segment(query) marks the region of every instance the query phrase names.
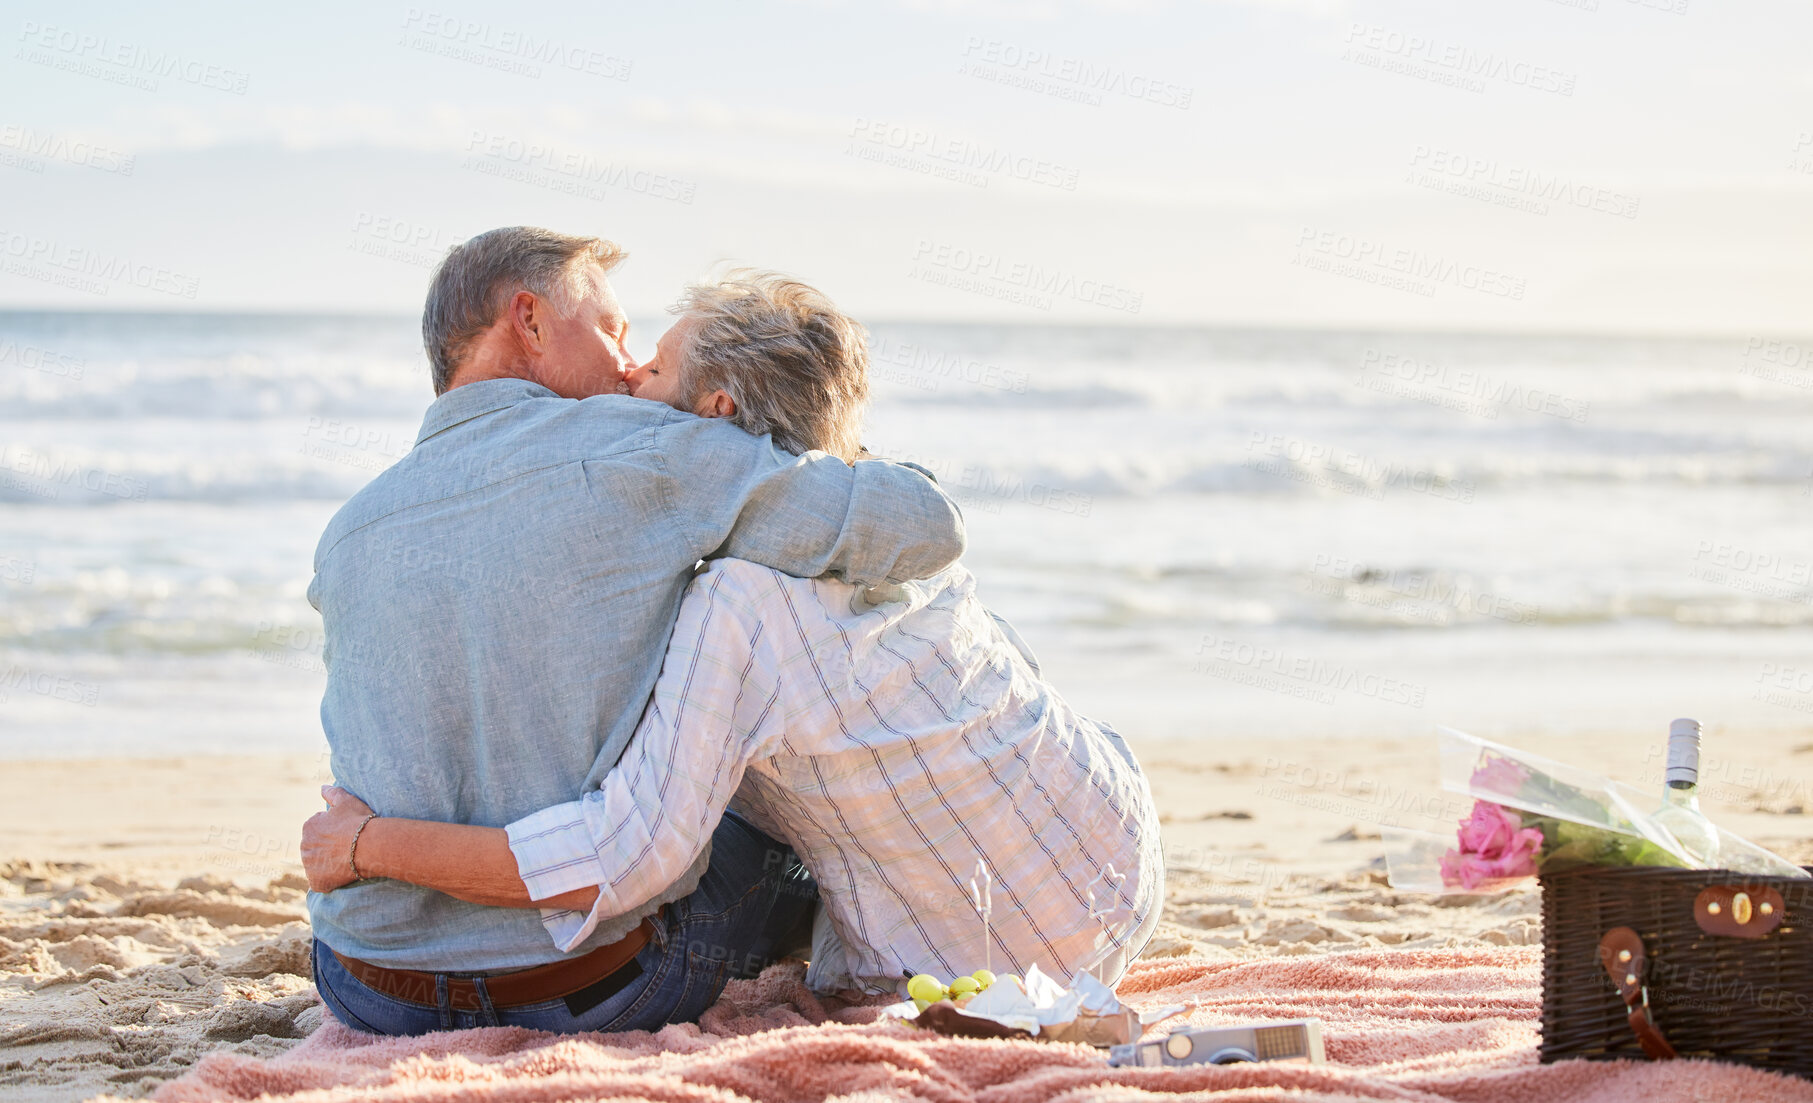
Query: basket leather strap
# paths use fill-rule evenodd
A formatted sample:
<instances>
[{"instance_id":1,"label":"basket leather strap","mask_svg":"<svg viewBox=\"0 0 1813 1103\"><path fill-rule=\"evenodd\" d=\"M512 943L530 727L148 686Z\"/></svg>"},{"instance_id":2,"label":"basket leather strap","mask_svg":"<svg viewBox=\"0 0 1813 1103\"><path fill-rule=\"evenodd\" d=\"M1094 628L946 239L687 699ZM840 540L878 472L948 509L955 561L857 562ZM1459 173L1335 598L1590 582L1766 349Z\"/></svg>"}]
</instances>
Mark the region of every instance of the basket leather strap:
<instances>
[{"instance_id":1,"label":"basket leather strap","mask_svg":"<svg viewBox=\"0 0 1813 1103\"><path fill-rule=\"evenodd\" d=\"M1646 954L1640 936L1630 927L1617 927L1606 932L1599 945L1600 960L1629 1010L1629 1023L1643 1051L1653 1059L1670 1059L1677 1056L1675 1050L1649 1016L1649 997L1644 978L1646 966Z\"/></svg>"}]
</instances>

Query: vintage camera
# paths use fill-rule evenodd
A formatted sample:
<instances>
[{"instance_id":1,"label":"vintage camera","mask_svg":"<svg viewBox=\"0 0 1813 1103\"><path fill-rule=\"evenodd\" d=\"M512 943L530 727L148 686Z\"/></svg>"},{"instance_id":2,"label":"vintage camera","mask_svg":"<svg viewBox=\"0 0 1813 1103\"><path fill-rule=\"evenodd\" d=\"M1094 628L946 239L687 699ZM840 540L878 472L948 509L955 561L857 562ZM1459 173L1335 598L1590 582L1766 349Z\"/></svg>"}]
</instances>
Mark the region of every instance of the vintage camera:
<instances>
[{"instance_id":1,"label":"vintage camera","mask_svg":"<svg viewBox=\"0 0 1813 1103\"><path fill-rule=\"evenodd\" d=\"M1247 1024L1239 1026L1178 1030L1162 1040L1112 1046L1108 1062L1111 1067L1168 1067L1189 1065L1302 1059L1318 1064L1326 1062L1319 1019L1305 1019Z\"/></svg>"}]
</instances>

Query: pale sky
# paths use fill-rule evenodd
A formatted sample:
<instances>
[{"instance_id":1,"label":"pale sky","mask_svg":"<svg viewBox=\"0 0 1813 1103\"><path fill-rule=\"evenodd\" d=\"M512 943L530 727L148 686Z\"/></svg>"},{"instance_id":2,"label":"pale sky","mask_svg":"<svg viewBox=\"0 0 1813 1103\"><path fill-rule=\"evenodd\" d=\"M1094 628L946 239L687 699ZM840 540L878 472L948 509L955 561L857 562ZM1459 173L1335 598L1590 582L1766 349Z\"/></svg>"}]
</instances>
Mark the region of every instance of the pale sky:
<instances>
[{"instance_id":1,"label":"pale sky","mask_svg":"<svg viewBox=\"0 0 1813 1103\"><path fill-rule=\"evenodd\" d=\"M952 318L1038 323L1288 325L1755 334L1813 332L1813 6L1802 0L1152 0L1148 2L672 3L156 5L28 1L5 4L0 57L0 308L417 312L431 262L450 244L497 224L532 223L613 237L632 253L614 282L633 313L659 311L686 281L728 261L786 270L818 284L865 320Z\"/></svg>"}]
</instances>

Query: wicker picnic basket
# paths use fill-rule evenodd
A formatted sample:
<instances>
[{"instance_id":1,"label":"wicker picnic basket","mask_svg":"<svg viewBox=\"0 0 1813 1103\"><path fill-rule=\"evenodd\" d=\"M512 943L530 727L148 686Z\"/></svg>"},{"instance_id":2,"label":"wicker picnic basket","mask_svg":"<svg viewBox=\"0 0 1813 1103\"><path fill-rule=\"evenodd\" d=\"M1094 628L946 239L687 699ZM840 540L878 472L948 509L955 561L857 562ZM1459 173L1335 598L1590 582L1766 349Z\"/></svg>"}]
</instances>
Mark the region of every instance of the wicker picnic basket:
<instances>
[{"instance_id":1,"label":"wicker picnic basket","mask_svg":"<svg viewBox=\"0 0 1813 1103\"><path fill-rule=\"evenodd\" d=\"M1724 871L1594 867L1541 878L1544 949L1541 1060L1700 1057L1732 1061L1813 1078L1813 881L1748 875Z\"/></svg>"}]
</instances>

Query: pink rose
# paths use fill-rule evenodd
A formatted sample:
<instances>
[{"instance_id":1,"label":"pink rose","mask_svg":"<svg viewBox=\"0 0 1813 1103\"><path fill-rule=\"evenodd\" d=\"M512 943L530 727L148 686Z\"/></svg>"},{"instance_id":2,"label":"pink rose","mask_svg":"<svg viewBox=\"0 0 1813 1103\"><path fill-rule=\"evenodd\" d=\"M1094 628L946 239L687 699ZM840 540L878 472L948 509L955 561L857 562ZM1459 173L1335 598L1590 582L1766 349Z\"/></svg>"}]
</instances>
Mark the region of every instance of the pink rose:
<instances>
[{"instance_id":1,"label":"pink rose","mask_svg":"<svg viewBox=\"0 0 1813 1103\"><path fill-rule=\"evenodd\" d=\"M1460 822L1458 839L1461 851L1476 854L1489 859L1496 859L1510 846L1523 821L1518 814L1501 806L1482 800L1476 802L1468 819Z\"/></svg>"},{"instance_id":2,"label":"pink rose","mask_svg":"<svg viewBox=\"0 0 1813 1103\"><path fill-rule=\"evenodd\" d=\"M1527 878L1535 874L1534 852L1522 852L1496 860L1489 860L1473 854L1461 854L1451 851L1442 858L1441 869L1444 885L1472 891L1490 882Z\"/></svg>"},{"instance_id":3,"label":"pink rose","mask_svg":"<svg viewBox=\"0 0 1813 1103\"><path fill-rule=\"evenodd\" d=\"M1490 877L1487 871L1488 862L1474 854L1464 854L1450 849L1441 859L1440 870L1444 886L1461 888L1470 891L1476 889Z\"/></svg>"},{"instance_id":4,"label":"pink rose","mask_svg":"<svg viewBox=\"0 0 1813 1103\"><path fill-rule=\"evenodd\" d=\"M1482 764L1475 769L1469 781L1474 789L1503 796L1515 796L1530 776L1525 768L1514 761L1488 751Z\"/></svg>"},{"instance_id":5,"label":"pink rose","mask_svg":"<svg viewBox=\"0 0 1813 1103\"><path fill-rule=\"evenodd\" d=\"M1486 801L1477 801L1468 819L1461 822L1457 838L1459 848L1445 853L1440 864L1444 884L1472 891L1488 881L1523 878L1537 874L1536 858L1543 841L1541 830L1524 828L1518 813Z\"/></svg>"}]
</instances>

